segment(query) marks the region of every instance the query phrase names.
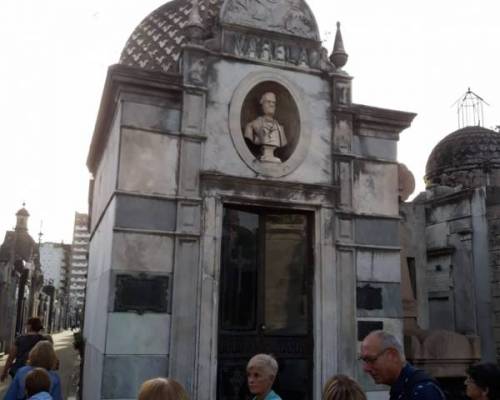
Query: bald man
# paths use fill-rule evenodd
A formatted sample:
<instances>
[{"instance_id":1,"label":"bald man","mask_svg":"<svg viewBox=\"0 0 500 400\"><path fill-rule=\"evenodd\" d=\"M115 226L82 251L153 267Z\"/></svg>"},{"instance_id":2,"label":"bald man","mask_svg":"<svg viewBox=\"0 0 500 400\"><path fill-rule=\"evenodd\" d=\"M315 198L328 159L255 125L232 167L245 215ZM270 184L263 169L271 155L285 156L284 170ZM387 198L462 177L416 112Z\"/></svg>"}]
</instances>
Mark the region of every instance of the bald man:
<instances>
[{"instance_id":1,"label":"bald man","mask_svg":"<svg viewBox=\"0 0 500 400\"><path fill-rule=\"evenodd\" d=\"M372 377L375 383L387 385L391 386L390 393L390 400L446 400L445 396L434 379L433 379L422 370L418 370L406 362L402 345L395 336L384 331L372 331L363 341L361 347L361 352L359 358L363 365L363 370Z\"/></svg>"}]
</instances>

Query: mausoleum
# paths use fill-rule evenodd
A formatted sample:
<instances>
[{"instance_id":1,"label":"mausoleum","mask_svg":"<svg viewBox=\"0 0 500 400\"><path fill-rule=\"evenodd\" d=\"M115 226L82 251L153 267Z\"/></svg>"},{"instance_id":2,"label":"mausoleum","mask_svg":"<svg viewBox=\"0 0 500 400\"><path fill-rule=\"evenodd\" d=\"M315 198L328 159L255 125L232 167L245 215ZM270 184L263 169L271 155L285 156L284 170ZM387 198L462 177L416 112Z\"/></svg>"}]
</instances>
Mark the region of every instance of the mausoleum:
<instances>
[{"instance_id":1,"label":"mausoleum","mask_svg":"<svg viewBox=\"0 0 500 400\"><path fill-rule=\"evenodd\" d=\"M323 49L315 17L304 0L172 0L151 13L138 25L126 44L119 63L109 69L87 163L93 177L90 193L91 234L84 333L86 340L83 386L83 399L134 399L143 380L158 376L170 376L182 382L194 400L241 399L246 397L246 361L257 352L273 353L281 366L275 387L284 399L320 399L323 383L336 372L357 377L373 399L387 389L372 385L362 372L357 357L360 341L370 330L383 328L403 337L403 313L400 288L399 194L401 169L397 162L397 143L401 132L409 126L415 114L353 103L352 78L344 69L347 59L339 26L333 51Z\"/></svg>"}]
</instances>

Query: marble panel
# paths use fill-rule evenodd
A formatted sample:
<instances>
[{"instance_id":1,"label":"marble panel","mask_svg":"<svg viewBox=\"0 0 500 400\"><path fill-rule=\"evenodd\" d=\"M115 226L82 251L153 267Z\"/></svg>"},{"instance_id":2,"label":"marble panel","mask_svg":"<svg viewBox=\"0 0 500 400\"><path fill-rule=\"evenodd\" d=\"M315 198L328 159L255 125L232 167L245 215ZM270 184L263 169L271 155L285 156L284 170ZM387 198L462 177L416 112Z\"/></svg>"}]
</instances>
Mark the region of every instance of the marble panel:
<instances>
[{"instance_id":1,"label":"marble panel","mask_svg":"<svg viewBox=\"0 0 500 400\"><path fill-rule=\"evenodd\" d=\"M355 221L355 239L357 244L365 245L384 246L392 246L396 247L399 246L399 220L384 219L376 218L357 218Z\"/></svg>"},{"instance_id":2,"label":"marble panel","mask_svg":"<svg viewBox=\"0 0 500 400\"><path fill-rule=\"evenodd\" d=\"M119 141L121 128L120 127L121 110L117 109L113 122L110 128L110 133L104 151L103 155L100 161L94 176L92 199L91 222L91 233L95 229L96 225L100 222L101 216L107 206L109 201L117 186L117 181L119 157Z\"/></svg>"},{"instance_id":3,"label":"marble panel","mask_svg":"<svg viewBox=\"0 0 500 400\"><path fill-rule=\"evenodd\" d=\"M188 110L183 113L182 122L182 130L184 134L203 135L204 133L204 123L206 110L205 95L200 93L192 92L184 92L184 110Z\"/></svg>"},{"instance_id":4,"label":"marble panel","mask_svg":"<svg viewBox=\"0 0 500 400\"><path fill-rule=\"evenodd\" d=\"M338 311L340 315L338 320L340 325L339 344L339 369L348 374L352 374L352 367L355 362L355 342L351 339L355 337L356 327L355 323L356 305L356 295L355 291L356 279L353 251L348 249L337 249L337 268L338 272L337 279L338 301Z\"/></svg>"},{"instance_id":5,"label":"marble panel","mask_svg":"<svg viewBox=\"0 0 500 400\"><path fill-rule=\"evenodd\" d=\"M85 346L85 360L83 372L83 399L100 399L101 397L102 376L103 368L103 362L104 358L103 353L94 347L91 343L87 342Z\"/></svg>"},{"instance_id":6,"label":"marble panel","mask_svg":"<svg viewBox=\"0 0 500 400\"><path fill-rule=\"evenodd\" d=\"M367 400L389 400L389 391L387 390L387 386L384 386L384 389L380 391L367 391L366 394Z\"/></svg>"},{"instance_id":7,"label":"marble panel","mask_svg":"<svg viewBox=\"0 0 500 400\"><path fill-rule=\"evenodd\" d=\"M168 356L144 356L124 355L118 356L114 355L112 356L105 356L102 378L102 397L106 399L136 398L140 385L146 380L158 377L164 377L168 376Z\"/></svg>"},{"instance_id":8,"label":"marble panel","mask_svg":"<svg viewBox=\"0 0 500 400\"><path fill-rule=\"evenodd\" d=\"M117 196L117 205L115 225L117 228L121 228L162 231L174 231L176 226L176 202L172 200L122 195Z\"/></svg>"},{"instance_id":9,"label":"marble panel","mask_svg":"<svg viewBox=\"0 0 500 400\"><path fill-rule=\"evenodd\" d=\"M147 313L140 315L133 313L110 313L108 316L108 326L106 344L106 355L169 355L170 314L155 314Z\"/></svg>"},{"instance_id":10,"label":"marble panel","mask_svg":"<svg viewBox=\"0 0 500 400\"><path fill-rule=\"evenodd\" d=\"M122 132L119 179L118 185L119 189L124 191L144 194L171 195L175 195L177 190L177 164L179 148L179 140L175 137L148 132L123 128Z\"/></svg>"},{"instance_id":11,"label":"marble panel","mask_svg":"<svg viewBox=\"0 0 500 400\"><path fill-rule=\"evenodd\" d=\"M98 280L100 276L111 269L111 258L112 248L111 244L113 235L113 228L115 219L116 205L116 198L113 198L95 231L89 243L89 257L87 275L87 281Z\"/></svg>"},{"instance_id":12,"label":"marble panel","mask_svg":"<svg viewBox=\"0 0 500 400\"><path fill-rule=\"evenodd\" d=\"M436 224L454 219L460 218L467 217L471 215L471 211L469 198L461 200L447 203L448 204L436 205L430 207L429 212L427 216L427 224Z\"/></svg>"},{"instance_id":13,"label":"marble panel","mask_svg":"<svg viewBox=\"0 0 500 400\"><path fill-rule=\"evenodd\" d=\"M396 252L368 250L358 250L356 255L357 265L357 277L358 281L378 282L401 282L401 265L400 253Z\"/></svg>"},{"instance_id":14,"label":"marble panel","mask_svg":"<svg viewBox=\"0 0 500 400\"><path fill-rule=\"evenodd\" d=\"M166 132L176 133L180 132L180 124L181 114L180 109L159 105L136 102L128 101L124 101L123 104L122 125L129 127Z\"/></svg>"},{"instance_id":15,"label":"marble panel","mask_svg":"<svg viewBox=\"0 0 500 400\"><path fill-rule=\"evenodd\" d=\"M176 245L176 257L174 269L174 282L172 302L172 315L170 355L170 370L171 376L179 380L190 393L192 393L194 380L195 354L195 343L197 319L197 292L199 277L199 240L179 238Z\"/></svg>"},{"instance_id":16,"label":"marble panel","mask_svg":"<svg viewBox=\"0 0 500 400\"><path fill-rule=\"evenodd\" d=\"M107 322L106 314L107 312L108 302L110 287L110 272L108 271L100 276L98 279L87 282L86 297L86 310L93 310L93 312L85 312L84 335L88 343L90 343L102 353L104 353L105 345Z\"/></svg>"},{"instance_id":17,"label":"marble panel","mask_svg":"<svg viewBox=\"0 0 500 400\"><path fill-rule=\"evenodd\" d=\"M201 212L201 208L200 204L196 203L186 202L178 202L178 210L177 231L182 233L195 234L200 234Z\"/></svg>"},{"instance_id":18,"label":"marble panel","mask_svg":"<svg viewBox=\"0 0 500 400\"><path fill-rule=\"evenodd\" d=\"M350 162L341 162L343 161L337 163L338 174L337 181L340 186L339 206L349 208L352 206L352 198L353 194L352 192L353 188L352 179L352 170Z\"/></svg>"},{"instance_id":19,"label":"marble panel","mask_svg":"<svg viewBox=\"0 0 500 400\"><path fill-rule=\"evenodd\" d=\"M352 153L365 157L394 161L397 161L397 141L379 138L364 136L354 135L353 140Z\"/></svg>"},{"instance_id":20,"label":"marble panel","mask_svg":"<svg viewBox=\"0 0 500 400\"><path fill-rule=\"evenodd\" d=\"M338 227L339 239L343 241L349 241L353 240L353 222L352 218L343 217L339 217L338 220Z\"/></svg>"},{"instance_id":21,"label":"marble panel","mask_svg":"<svg viewBox=\"0 0 500 400\"><path fill-rule=\"evenodd\" d=\"M425 233L426 241L428 249L437 248L443 248L448 246L449 242L449 227L447 222L431 225L426 226Z\"/></svg>"},{"instance_id":22,"label":"marble panel","mask_svg":"<svg viewBox=\"0 0 500 400\"><path fill-rule=\"evenodd\" d=\"M199 187L201 160L201 143L197 141L193 141L184 139L181 146L181 159L180 170L179 185L180 187L179 194L183 196L199 197Z\"/></svg>"},{"instance_id":23,"label":"marble panel","mask_svg":"<svg viewBox=\"0 0 500 400\"><path fill-rule=\"evenodd\" d=\"M353 163L353 207L356 212L360 213L393 216L397 216L399 212L399 183L398 168L397 164L379 163L362 160L355 160Z\"/></svg>"},{"instance_id":24,"label":"marble panel","mask_svg":"<svg viewBox=\"0 0 500 400\"><path fill-rule=\"evenodd\" d=\"M171 273L173 269L174 241L173 237L167 236L119 232L115 232L113 239L113 269L134 272L154 272Z\"/></svg>"}]
</instances>

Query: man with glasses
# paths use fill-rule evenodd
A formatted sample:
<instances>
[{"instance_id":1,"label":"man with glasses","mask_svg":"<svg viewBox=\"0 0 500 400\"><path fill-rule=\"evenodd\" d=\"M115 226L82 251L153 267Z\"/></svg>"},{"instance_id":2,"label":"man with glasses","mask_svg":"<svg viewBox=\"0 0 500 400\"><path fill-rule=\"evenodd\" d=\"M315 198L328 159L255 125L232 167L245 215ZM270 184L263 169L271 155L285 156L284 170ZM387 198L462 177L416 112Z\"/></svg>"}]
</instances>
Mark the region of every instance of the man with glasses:
<instances>
[{"instance_id":1,"label":"man with glasses","mask_svg":"<svg viewBox=\"0 0 500 400\"><path fill-rule=\"evenodd\" d=\"M366 336L361 345L361 352L359 359L363 364L363 370L372 377L376 384L384 384L391 386L390 395L390 400L445 400L445 396L434 379L433 379L423 371L415 368L406 362L402 345L395 336L384 331L379 330L372 332Z\"/></svg>"}]
</instances>

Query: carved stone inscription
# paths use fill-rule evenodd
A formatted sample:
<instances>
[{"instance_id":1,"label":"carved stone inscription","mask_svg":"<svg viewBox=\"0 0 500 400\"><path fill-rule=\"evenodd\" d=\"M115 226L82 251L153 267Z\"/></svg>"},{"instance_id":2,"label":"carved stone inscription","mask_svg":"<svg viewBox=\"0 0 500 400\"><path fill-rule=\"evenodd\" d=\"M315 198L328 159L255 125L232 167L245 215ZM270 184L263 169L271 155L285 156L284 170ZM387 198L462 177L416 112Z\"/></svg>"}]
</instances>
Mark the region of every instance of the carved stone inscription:
<instances>
[{"instance_id":1,"label":"carved stone inscription","mask_svg":"<svg viewBox=\"0 0 500 400\"><path fill-rule=\"evenodd\" d=\"M222 17L222 22L237 25L239 25L291 35L314 40L319 40L319 36L316 22L312 13L306 3L302 0L231 0L228 1Z\"/></svg>"},{"instance_id":2,"label":"carved stone inscription","mask_svg":"<svg viewBox=\"0 0 500 400\"><path fill-rule=\"evenodd\" d=\"M164 313L168 311L169 285L169 276L148 276L142 273L140 276L120 275L116 275L116 286L114 308L114 312L128 312L132 311L141 314L145 312L151 312Z\"/></svg>"},{"instance_id":3,"label":"carved stone inscription","mask_svg":"<svg viewBox=\"0 0 500 400\"><path fill-rule=\"evenodd\" d=\"M239 57L250 58L259 61L280 64L287 64L304 68L308 68L326 70L331 71L333 67L328 59L328 54L322 50L318 44L314 43L296 43L298 41L269 39L270 38L254 35L244 34L238 32L226 31L224 34L224 52Z\"/></svg>"}]
</instances>

